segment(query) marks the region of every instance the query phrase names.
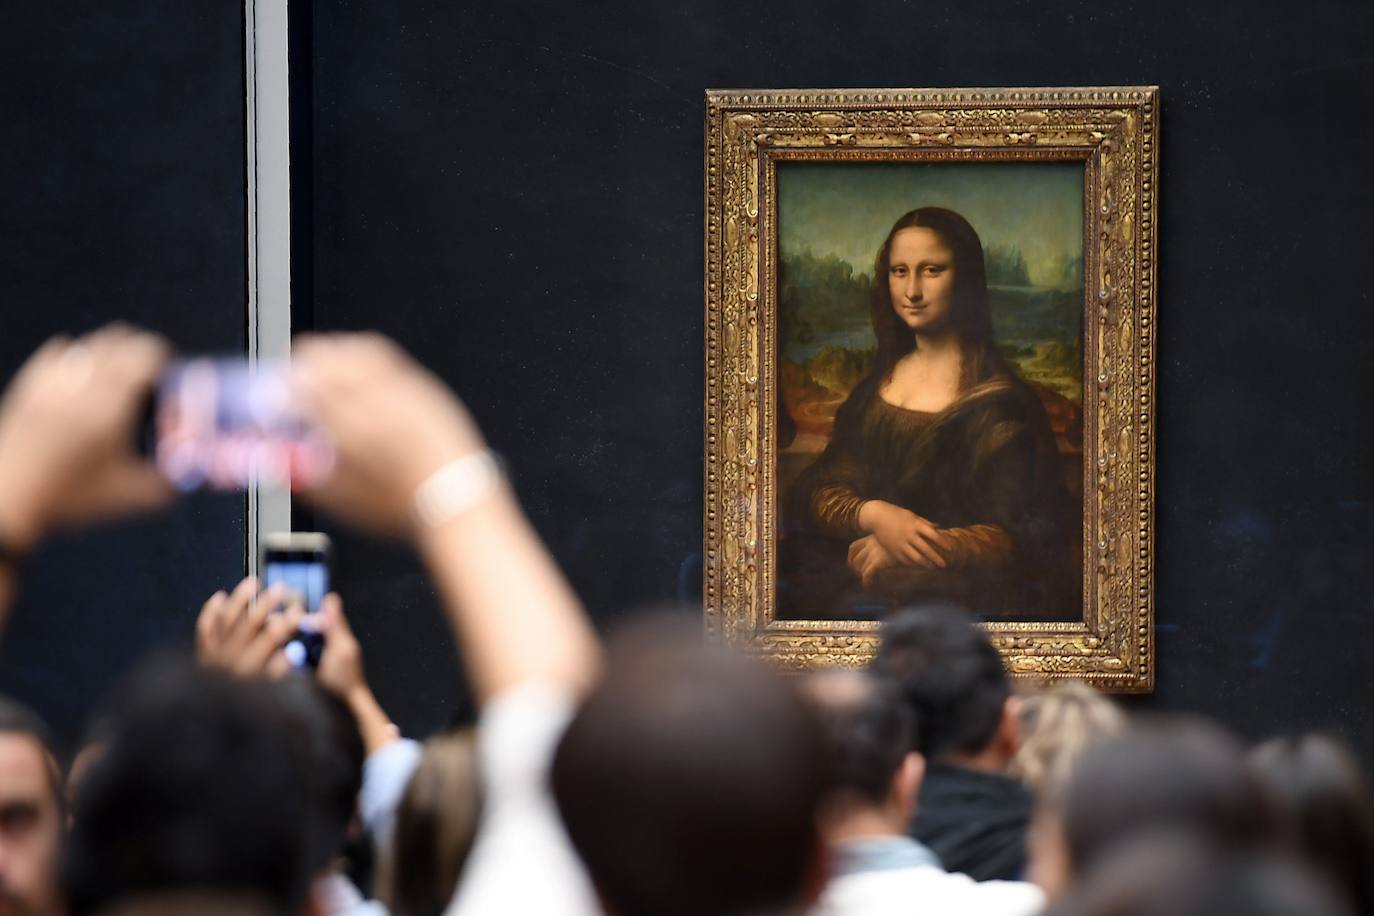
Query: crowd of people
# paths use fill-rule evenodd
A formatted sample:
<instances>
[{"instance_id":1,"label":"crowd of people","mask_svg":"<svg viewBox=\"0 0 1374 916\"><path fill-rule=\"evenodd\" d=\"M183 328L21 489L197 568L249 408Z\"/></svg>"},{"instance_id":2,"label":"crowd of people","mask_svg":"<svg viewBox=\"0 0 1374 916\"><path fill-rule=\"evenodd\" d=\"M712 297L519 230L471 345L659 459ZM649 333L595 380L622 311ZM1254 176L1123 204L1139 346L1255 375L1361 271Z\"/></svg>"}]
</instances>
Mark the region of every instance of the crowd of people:
<instances>
[{"instance_id":1,"label":"crowd of people","mask_svg":"<svg viewBox=\"0 0 1374 916\"><path fill-rule=\"evenodd\" d=\"M646 614L601 640L517 503L460 400L389 341L373 335L328 335L299 340L292 355L294 390L337 449L333 473L304 497L346 524L410 540L434 580L479 708L476 726L417 740L401 736L373 694L339 595L309 618L282 593L250 579L208 598L196 622L194 658L153 658L101 703L78 753L64 766L41 719L19 704L0 700L0 914L276 916L540 914L635 916L861 916L867 914L1114 916L1350 916L1374 912L1374 796L1358 762L1334 739L1313 734L1281 739L1250 749L1215 723L1186 718L1130 719L1096 691L1072 682L1028 694L1014 689L998 654L968 612L954 606L914 606L889 617L871 670L784 675L747 656L704 643L699 624ZM53 531L166 505L174 492L133 446L143 402L170 354L156 335L120 326L46 344L21 369L0 401L0 628L5 624L25 556ZM315 676L292 675L281 649L303 625L326 636Z\"/></svg>"}]
</instances>

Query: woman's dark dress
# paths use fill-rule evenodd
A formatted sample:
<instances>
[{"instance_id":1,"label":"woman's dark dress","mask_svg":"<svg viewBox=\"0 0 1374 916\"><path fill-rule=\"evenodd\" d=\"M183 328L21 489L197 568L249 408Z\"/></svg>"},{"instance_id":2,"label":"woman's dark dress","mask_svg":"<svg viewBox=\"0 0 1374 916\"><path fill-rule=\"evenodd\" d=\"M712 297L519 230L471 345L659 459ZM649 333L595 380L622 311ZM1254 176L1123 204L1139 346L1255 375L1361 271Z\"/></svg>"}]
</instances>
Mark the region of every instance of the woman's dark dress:
<instances>
[{"instance_id":1,"label":"woman's dark dress","mask_svg":"<svg viewBox=\"0 0 1374 916\"><path fill-rule=\"evenodd\" d=\"M878 394L881 380L869 376L854 391L838 412L833 437L823 454L799 478L784 513L778 568L779 619L874 619L900 606L927 600L956 601L988 617L1045 620L1081 620L1079 519L1063 481L1054 439L1039 399L1021 380L1003 374L974 386L939 414L910 411L887 403ZM995 564L979 564L956 570L924 570L911 567L881 571L872 588L865 590L846 563L849 544L866 534L857 527L857 505L872 498L903 506L942 528L997 526L1011 539L1011 556Z\"/></svg>"}]
</instances>

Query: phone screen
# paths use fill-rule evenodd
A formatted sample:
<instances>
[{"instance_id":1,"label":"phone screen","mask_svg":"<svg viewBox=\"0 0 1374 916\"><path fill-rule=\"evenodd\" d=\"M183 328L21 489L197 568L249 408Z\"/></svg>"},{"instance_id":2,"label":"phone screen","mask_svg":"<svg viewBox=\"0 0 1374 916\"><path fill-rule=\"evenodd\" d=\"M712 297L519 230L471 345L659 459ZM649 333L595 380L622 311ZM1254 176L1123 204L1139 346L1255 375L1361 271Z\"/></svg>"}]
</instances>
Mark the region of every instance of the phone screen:
<instances>
[{"instance_id":1,"label":"phone screen","mask_svg":"<svg viewBox=\"0 0 1374 916\"><path fill-rule=\"evenodd\" d=\"M203 486L225 490L244 489L257 482L270 486L308 487L326 477L333 464L333 449L325 435L306 421L294 406L285 364L266 360L251 366L246 360L202 358L174 364L159 382L154 418L156 463L163 474L178 488L189 491Z\"/></svg>"},{"instance_id":2,"label":"phone screen","mask_svg":"<svg viewBox=\"0 0 1374 916\"><path fill-rule=\"evenodd\" d=\"M268 560L263 569L263 585L268 588L279 582L286 583L291 596L289 601L301 604L310 615L318 612L321 603L329 588L329 575L327 565L321 560Z\"/></svg>"},{"instance_id":3,"label":"phone screen","mask_svg":"<svg viewBox=\"0 0 1374 916\"><path fill-rule=\"evenodd\" d=\"M288 602L297 603L312 615L318 612L324 597L330 590L329 557L326 549L275 548L269 546L264 551L262 569L263 587L268 588L280 582L287 586L289 593ZM323 636L304 627L296 633L284 648L287 658L296 669L317 668L324 643Z\"/></svg>"}]
</instances>

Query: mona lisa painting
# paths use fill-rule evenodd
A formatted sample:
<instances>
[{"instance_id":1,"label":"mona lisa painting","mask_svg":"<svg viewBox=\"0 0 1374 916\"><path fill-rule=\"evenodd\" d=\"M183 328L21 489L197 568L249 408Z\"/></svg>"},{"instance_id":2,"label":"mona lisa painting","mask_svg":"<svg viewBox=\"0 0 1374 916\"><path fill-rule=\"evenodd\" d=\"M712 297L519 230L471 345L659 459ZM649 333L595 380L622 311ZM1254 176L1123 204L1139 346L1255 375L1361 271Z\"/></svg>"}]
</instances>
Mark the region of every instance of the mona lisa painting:
<instances>
[{"instance_id":1,"label":"mona lisa painting","mask_svg":"<svg viewBox=\"0 0 1374 916\"><path fill-rule=\"evenodd\" d=\"M989 619L1073 619L1080 616L1081 510L1082 170L1071 165L870 163L833 166L789 162L779 168L778 450L780 529L777 582L780 617L876 619L905 604L943 599L971 608ZM828 218L842 201L873 219L868 232L852 221Z\"/></svg>"},{"instance_id":2,"label":"mona lisa painting","mask_svg":"<svg viewBox=\"0 0 1374 916\"><path fill-rule=\"evenodd\" d=\"M934 602L963 606L982 620L1013 674L1040 680L1075 676L1121 692L1148 690L1153 682L1153 347L1157 91L1146 87L1110 89L715 92L708 94L707 239L706 609L708 633L794 668L863 664L872 656L882 619L904 607Z\"/></svg>"}]
</instances>

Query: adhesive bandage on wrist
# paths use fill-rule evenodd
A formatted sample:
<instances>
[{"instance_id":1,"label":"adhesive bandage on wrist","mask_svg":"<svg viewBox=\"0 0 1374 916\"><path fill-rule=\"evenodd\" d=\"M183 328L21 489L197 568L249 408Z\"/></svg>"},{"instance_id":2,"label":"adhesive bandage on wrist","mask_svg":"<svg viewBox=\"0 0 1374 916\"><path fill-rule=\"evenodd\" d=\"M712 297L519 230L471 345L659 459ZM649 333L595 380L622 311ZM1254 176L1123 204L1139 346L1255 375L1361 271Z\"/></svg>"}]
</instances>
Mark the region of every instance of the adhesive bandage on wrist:
<instances>
[{"instance_id":1,"label":"adhesive bandage on wrist","mask_svg":"<svg viewBox=\"0 0 1374 916\"><path fill-rule=\"evenodd\" d=\"M420 524L429 528L438 527L476 506L496 490L502 478L500 463L490 451L483 450L455 459L437 470L416 489L413 502L414 515Z\"/></svg>"}]
</instances>

